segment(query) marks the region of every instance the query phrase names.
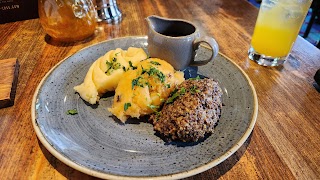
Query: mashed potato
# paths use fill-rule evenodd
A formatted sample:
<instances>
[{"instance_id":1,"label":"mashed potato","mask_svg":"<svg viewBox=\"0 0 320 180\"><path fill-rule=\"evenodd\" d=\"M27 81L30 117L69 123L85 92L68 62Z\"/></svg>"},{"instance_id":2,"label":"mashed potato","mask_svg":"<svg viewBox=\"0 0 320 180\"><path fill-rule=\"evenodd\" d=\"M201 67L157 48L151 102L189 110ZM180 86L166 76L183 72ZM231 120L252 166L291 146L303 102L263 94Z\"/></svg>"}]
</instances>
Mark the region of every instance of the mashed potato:
<instances>
[{"instance_id":1,"label":"mashed potato","mask_svg":"<svg viewBox=\"0 0 320 180\"><path fill-rule=\"evenodd\" d=\"M83 99L91 104L96 104L99 100L101 95L109 91L113 91L117 88L118 83L124 72L134 68L142 60L147 59L147 55L142 48L137 48L131 47L126 51L119 48L112 50L108 52L103 56L96 60L91 66L86 75L83 83L79 85L74 87L74 90L79 93L82 98Z\"/></svg>"},{"instance_id":2,"label":"mashed potato","mask_svg":"<svg viewBox=\"0 0 320 180\"><path fill-rule=\"evenodd\" d=\"M158 59L154 58L152 58L139 62L135 68L124 73L116 89L112 107L108 109L110 112L123 122L125 122L129 117L138 118L142 116L147 115L159 110L160 107L170 94L176 87L178 85L184 81L184 77L182 72L176 71L174 69L170 64L163 60Z\"/></svg>"}]
</instances>

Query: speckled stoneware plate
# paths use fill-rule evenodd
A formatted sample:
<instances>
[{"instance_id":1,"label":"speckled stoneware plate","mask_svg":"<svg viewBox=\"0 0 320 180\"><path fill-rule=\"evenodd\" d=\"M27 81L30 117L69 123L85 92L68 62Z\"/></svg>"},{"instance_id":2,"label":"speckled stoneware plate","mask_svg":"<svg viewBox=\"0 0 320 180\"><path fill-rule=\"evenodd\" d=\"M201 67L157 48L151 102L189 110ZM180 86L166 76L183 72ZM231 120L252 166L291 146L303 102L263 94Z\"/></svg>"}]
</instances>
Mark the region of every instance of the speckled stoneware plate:
<instances>
[{"instance_id":1,"label":"speckled stoneware plate","mask_svg":"<svg viewBox=\"0 0 320 180\"><path fill-rule=\"evenodd\" d=\"M142 178L165 179L176 179L191 176L207 170L222 162L236 151L246 140L252 131L256 120L258 107L256 93L251 82L245 73L229 59L219 54L214 62L197 68L188 68L185 72L186 77L194 77L199 75L213 78L219 82L223 90L223 106L221 118L214 133L201 142L191 144L185 143L166 143L156 135L151 124L140 121L130 121L126 124L122 124L112 118L107 108L111 106L112 94L106 95L104 99L100 101L99 105L91 106L83 101L72 88L82 82L91 64L98 58L110 50L117 48L126 49L131 46L147 49L147 37L126 37L102 42L88 47L63 60L48 72L39 85L34 95L32 107L32 120L35 131L39 139L48 150L57 158L66 164L82 172L99 178L116 179L134 179ZM66 115L67 110L77 108L78 115ZM206 56L206 50L198 51L198 57Z\"/></svg>"}]
</instances>

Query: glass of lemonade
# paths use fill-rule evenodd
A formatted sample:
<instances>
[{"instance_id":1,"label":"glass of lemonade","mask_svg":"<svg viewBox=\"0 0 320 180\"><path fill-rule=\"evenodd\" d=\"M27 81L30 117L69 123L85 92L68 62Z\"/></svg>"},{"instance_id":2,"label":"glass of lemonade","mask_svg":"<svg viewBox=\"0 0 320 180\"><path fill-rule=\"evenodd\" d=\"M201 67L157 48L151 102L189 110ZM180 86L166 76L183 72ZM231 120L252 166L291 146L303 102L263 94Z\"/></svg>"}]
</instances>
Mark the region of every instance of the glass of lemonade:
<instances>
[{"instance_id":1,"label":"glass of lemonade","mask_svg":"<svg viewBox=\"0 0 320 180\"><path fill-rule=\"evenodd\" d=\"M291 49L298 35L299 31L308 11L311 4L313 0L262 0L261 6L255 27L251 42L251 46L248 52L249 56L249 59L255 61L259 64L265 66L277 66L283 64Z\"/></svg>"}]
</instances>

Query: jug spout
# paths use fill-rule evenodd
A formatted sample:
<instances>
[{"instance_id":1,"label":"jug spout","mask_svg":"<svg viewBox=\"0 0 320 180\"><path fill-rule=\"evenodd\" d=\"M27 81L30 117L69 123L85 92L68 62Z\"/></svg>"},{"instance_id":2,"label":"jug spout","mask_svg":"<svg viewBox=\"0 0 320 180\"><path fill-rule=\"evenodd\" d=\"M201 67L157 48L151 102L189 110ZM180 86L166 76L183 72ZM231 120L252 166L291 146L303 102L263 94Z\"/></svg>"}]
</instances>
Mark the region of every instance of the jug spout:
<instances>
[{"instance_id":1,"label":"jug spout","mask_svg":"<svg viewBox=\"0 0 320 180\"><path fill-rule=\"evenodd\" d=\"M149 29L153 29L154 30L156 29L156 25L162 22L158 22L161 18L161 17L153 15L150 16L149 15L146 19L147 23L148 23Z\"/></svg>"}]
</instances>

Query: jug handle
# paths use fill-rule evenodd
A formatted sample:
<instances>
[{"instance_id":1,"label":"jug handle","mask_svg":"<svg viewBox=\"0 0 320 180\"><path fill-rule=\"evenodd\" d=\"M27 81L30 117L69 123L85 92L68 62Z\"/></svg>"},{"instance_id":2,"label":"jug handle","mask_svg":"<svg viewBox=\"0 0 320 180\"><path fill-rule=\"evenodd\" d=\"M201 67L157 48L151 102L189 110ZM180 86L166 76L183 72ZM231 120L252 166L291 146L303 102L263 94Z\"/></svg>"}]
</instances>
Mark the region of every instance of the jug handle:
<instances>
[{"instance_id":1,"label":"jug handle","mask_svg":"<svg viewBox=\"0 0 320 180\"><path fill-rule=\"evenodd\" d=\"M206 36L204 36L196 39L193 43L193 50L194 55L191 63L189 64L192 66L199 66L204 65L213 60L217 55L219 51L219 47L217 42L216 42L214 38ZM203 60L195 61L196 51L199 47L201 43L205 43L210 46L212 52L211 57L205 60Z\"/></svg>"}]
</instances>

